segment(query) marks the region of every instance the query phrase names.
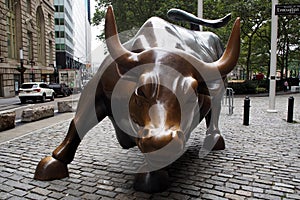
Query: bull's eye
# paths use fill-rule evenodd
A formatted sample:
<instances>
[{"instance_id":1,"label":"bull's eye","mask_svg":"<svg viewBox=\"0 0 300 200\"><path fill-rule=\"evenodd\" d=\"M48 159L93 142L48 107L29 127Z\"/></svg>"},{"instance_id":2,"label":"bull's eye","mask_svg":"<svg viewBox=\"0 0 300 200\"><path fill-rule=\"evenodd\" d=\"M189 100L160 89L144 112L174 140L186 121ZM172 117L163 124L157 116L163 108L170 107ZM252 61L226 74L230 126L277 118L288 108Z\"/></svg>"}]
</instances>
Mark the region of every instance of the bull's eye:
<instances>
[{"instance_id":1,"label":"bull's eye","mask_svg":"<svg viewBox=\"0 0 300 200\"><path fill-rule=\"evenodd\" d=\"M138 96L146 98L146 96L144 92L143 92L141 88L137 88L135 92L137 96Z\"/></svg>"}]
</instances>

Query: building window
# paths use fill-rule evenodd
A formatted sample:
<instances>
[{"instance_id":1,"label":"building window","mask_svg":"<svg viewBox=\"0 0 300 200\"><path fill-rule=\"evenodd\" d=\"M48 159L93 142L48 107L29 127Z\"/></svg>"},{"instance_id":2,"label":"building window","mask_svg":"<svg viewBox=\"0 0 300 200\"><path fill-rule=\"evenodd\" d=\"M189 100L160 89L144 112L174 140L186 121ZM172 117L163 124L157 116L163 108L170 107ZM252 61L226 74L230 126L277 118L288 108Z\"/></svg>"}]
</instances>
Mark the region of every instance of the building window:
<instances>
[{"instance_id":1,"label":"building window","mask_svg":"<svg viewBox=\"0 0 300 200\"><path fill-rule=\"evenodd\" d=\"M64 51L65 49L65 44L56 44L55 47L56 45L56 50L59 51Z\"/></svg>"},{"instance_id":2,"label":"building window","mask_svg":"<svg viewBox=\"0 0 300 200\"><path fill-rule=\"evenodd\" d=\"M39 6L37 10L36 16L37 36L37 43L38 61L45 65L46 63L46 57L45 50L46 52L45 37L45 21L43 12L41 6Z\"/></svg>"},{"instance_id":3,"label":"building window","mask_svg":"<svg viewBox=\"0 0 300 200\"><path fill-rule=\"evenodd\" d=\"M56 18L55 21L55 25L64 25L65 23L64 22L64 18Z\"/></svg>"},{"instance_id":4,"label":"building window","mask_svg":"<svg viewBox=\"0 0 300 200\"><path fill-rule=\"evenodd\" d=\"M27 13L31 14L31 0L26 0L26 9Z\"/></svg>"},{"instance_id":5,"label":"building window","mask_svg":"<svg viewBox=\"0 0 300 200\"><path fill-rule=\"evenodd\" d=\"M11 0L5 0L5 4L7 9L11 9L13 6L13 1Z\"/></svg>"},{"instance_id":6,"label":"building window","mask_svg":"<svg viewBox=\"0 0 300 200\"><path fill-rule=\"evenodd\" d=\"M62 5L55 5L55 12L64 12L64 6Z\"/></svg>"},{"instance_id":7,"label":"building window","mask_svg":"<svg viewBox=\"0 0 300 200\"><path fill-rule=\"evenodd\" d=\"M30 82L34 82L35 80L35 76L33 72L33 70L29 75Z\"/></svg>"},{"instance_id":8,"label":"building window","mask_svg":"<svg viewBox=\"0 0 300 200\"><path fill-rule=\"evenodd\" d=\"M6 0L5 3L8 10L8 12L6 16L6 26L7 38L8 56L10 58L16 58L16 37L15 32L16 34L15 14L15 10L13 0Z\"/></svg>"},{"instance_id":9,"label":"building window","mask_svg":"<svg viewBox=\"0 0 300 200\"><path fill-rule=\"evenodd\" d=\"M51 14L48 14L48 24L51 28L52 22L52 18Z\"/></svg>"},{"instance_id":10,"label":"building window","mask_svg":"<svg viewBox=\"0 0 300 200\"><path fill-rule=\"evenodd\" d=\"M65 38L65 32L63 31L56 31L55 33L55 37L58 38Z\"/></svg>"},{"instance_id":11,"label":"building window","mask_svg":"<svg viewBox=\"0 0 300 200\"><path fill-rule=\"evenodd\" d=\"M33 39L32 32L28 32L27 36L28 40L28 54L29 60L33 60Z\"/></svg>"}]
</instances>

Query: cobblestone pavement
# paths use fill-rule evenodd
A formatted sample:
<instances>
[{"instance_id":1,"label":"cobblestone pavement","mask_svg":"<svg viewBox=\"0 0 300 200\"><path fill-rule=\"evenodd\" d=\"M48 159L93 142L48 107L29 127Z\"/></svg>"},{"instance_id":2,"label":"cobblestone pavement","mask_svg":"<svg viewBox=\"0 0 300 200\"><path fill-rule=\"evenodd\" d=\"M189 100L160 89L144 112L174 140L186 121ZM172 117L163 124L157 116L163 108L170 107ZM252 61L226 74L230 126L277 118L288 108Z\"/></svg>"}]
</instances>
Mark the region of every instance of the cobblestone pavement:
<instances>
[{"instance_id":1,"label":"cobblestone pavement","mask_svg":"<svg viewBox=\"0 0 300 200\"><path fill-rule=\"evenodd\" d=\"M223 107L220 121L221 129L226 141L226 150L209 153L205 158L199 158L198 153L205 135L204 121L200 124L190 140L190 145L186 153L168 168L171 179L171 184L168 190L162 193L150 194L135 191L132 187L134 175L128 172L127 167L141 157L137 148L123 150L118 144L111 124L107 118L88 133L81 143L74 160L69 166L70 177L61 180L49 181L40 181L32 180L35 168L40 159L51 153L64 137L70 121L65 121L50 127L36 131L19 138L0 144L0 199L149 199L261 199L279 200L284 199L300 199L300 94L294 94L295 100L294 120L299 123L286 123L288 95L277 96L276 107L278 113L267 113L268 103L268 97L251 97L251 104L250 126L243 126L243 98L236 98L234 104L234 115L228 116L227 108Z\"/></svg>"}]
</instances>

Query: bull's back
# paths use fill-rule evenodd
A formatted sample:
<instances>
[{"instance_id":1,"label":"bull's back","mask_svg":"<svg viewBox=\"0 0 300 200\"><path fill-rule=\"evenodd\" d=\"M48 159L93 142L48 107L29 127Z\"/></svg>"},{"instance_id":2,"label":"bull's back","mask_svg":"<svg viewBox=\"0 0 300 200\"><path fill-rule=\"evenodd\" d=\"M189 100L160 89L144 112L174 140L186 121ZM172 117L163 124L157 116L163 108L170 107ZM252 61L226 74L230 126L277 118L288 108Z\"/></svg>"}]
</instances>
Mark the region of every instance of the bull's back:
<instances>
[{"instance_id":1,"label":"bull's back","mask_svg":"<svg viewBox=\"0 0 300 200\"><path fill-rule=\"evenodd\" d=\"M151 17L153 18L148 19L133 38L125 45L126 48L132 51L140 52L146 49L157 47L170 50L174 49L178 50L179 49L200 59L207 62L212 62L220 58L223 52L223 48L220 40L217 35L211 32L207 32L193 31L170 23L160 18L156 17Z\"/></svg>"}]
</instances>

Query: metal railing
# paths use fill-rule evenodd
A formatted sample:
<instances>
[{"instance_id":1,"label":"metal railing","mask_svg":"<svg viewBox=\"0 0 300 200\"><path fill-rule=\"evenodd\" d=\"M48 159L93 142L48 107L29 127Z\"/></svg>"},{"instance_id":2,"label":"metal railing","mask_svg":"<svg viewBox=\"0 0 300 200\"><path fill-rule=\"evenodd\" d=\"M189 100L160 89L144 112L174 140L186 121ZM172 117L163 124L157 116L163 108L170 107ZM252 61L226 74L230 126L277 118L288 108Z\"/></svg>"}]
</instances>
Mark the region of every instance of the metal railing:
<instances>
[{"instance_id":1,"label":"metal railing","mask_svg":"<svg viewBox=\"0 0 300 200\"><path fill-rule=\"evenodd\" d=\"M233 114L234 104L234 92L232 88L226 88L226 89L223 100L223 104L227 106L228 106L228 111L229 113L227 114L231 115Z\"/></svg>"}]
</instances>

